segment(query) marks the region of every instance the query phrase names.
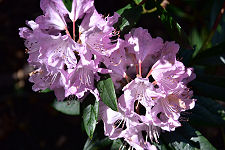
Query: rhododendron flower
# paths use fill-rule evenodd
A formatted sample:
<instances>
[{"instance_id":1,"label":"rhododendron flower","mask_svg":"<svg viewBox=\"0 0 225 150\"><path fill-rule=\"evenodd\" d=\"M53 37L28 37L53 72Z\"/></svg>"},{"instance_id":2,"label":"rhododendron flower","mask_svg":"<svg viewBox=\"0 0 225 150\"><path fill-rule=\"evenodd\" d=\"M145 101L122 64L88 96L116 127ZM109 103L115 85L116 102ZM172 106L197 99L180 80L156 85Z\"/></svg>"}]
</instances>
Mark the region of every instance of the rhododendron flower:
<instances>
[{"instance_id":1,"label":"rhododendron flower","mask_svg":"<svg viewBox=\"0 0 225 150\"><path fill-rule=\"evenodd\" d=\"M35 21L39 24L41 29L52 30L52 29L59 30L65 30L67 28L67 24L65 18L66 12L66 8L64 7L66 6L62 7L63 5L59 5L59 3L57 3L52 0L41 0L40 4L41 8L43 11L44 15L39 16Z\"/></svg>"},{"instance_id":2,"label":"rhododendron flower","mask_svg":"<svg viewBox=\"0 0 225 150\"><path fill-rule=\"evenodd\" d=\"M167 93L166 91L162 91L165 93L165 96L160 98L158 101L158 102L152 109L152 113L154 125L161 127L163 130L172 131L170 130L174 131L176 127L182 126L181 125L179 121L180 114L181 112L186 110L191 109L194 107L196 99L191 99L193 93L185 86L183 85L178 89L174 90L173 93Z\"/></svg>"},{"instance_id":3,"label":"rhododendron flower","mask_svg":"<svg viewBox=\"0 0 225 150\"><path fill-rule=\"evenodd\" d=\"M113 110L100 101L99 110L99 118L104 122L104 133L111 139L116 139L121 138L133 148L140 150L148 149L155 150L154 142L158 142L161 131L174 131L176 127L181 126L180 120L182 112L193 108L196 100L191 98L193 94L186 84L195 78L192 68L186 68L183 63L176 59L176 55L179 49L179 45L174 42L165 42L159 37L153 38L148 32L148 30L140 27L132 29L128 34L124 35L124 40L120 38L119 31L115 30L114 25L120 16L116 13L112 16L105 17L97 12L94 6L94 0L73 0L70 12L65 7L62 0L41 0L40 4L44 14L36 18L36 20L27 22L29 28L25 27L19 29L19 36L25 39L25 45L29 55L28 62L34 67L34 71L30 73L30 82L34 83L33 88L34 91L44 90L48 88L54 91L58 100L62 100L72 95L82 101L87 94L92 93L98 102L100 99L100 95L95 85L100 79L101 74L110 74L119 97L118 100L117 112ZM74 32L78 19L82 19L79 28L79 33ZM72 29L67 25L72 21ZM73 31L71 36L69 29Z\"/></svg>"},{"instance_id":4,"label":"rhododendron flower","mask_svg":"<svg viewBox=\"0 0 225 150\"><path fill-rule=\"evenodd\" d=\"M62 1L48 0L41 0L41 8L45 14L36 18L35 22L30 20L28 23L32 30L25 27L20 29L20 36L26 40L25 45L28 49L29 57L28 62L37 68L44 67L46 71L45 75L51 78L52 77L55 83L55 78L59 79L62 78L66 80L61 85L60 89L63 89L64 97L60 94L60 100L61 100L70 95L74 95L81 99L88 90L98 96L94 82L97 78L97 72L102 73L109 73L110 70L101 68L97 65L103 60L100 55L104 55L109 56L114 51L118 49L122 40L114 41L110 39L113 35L112 31L114 31L113 24L118 20L118 13L113 17L109 17L108 20L103 18L95 9L93 5L94 1L92 0L85 0L73 1L71 13L67 10ZM79 33L79 40L75 41L75 23L76 19L84 17L80 27L84 31ZM44 87L40 85L38 80L30 80L35 83L36 90L41 90L45 88L49 88L54 91L60 87L55 88L46 83ZM73 22L73 36L70 35L67 25L67 21L68 21L67 14ZM91 17L94 25L88 25L85 29L84 24L90 21ZM66 34L60 33L60 30L65 30ZM44 76L37 73L35 77L40 76ZM41 87L37 88L39 84ZM93 15L92 12L96 12ZM102 23L98 22L101 20Z\"/></svg>"}]
</instances>

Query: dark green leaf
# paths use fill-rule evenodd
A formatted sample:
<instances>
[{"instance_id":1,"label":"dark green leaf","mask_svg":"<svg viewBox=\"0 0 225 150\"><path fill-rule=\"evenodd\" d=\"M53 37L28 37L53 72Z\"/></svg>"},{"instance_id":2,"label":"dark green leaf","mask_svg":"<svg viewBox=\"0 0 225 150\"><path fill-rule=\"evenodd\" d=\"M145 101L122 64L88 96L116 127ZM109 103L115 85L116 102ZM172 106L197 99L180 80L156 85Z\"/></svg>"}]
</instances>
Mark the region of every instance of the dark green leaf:
<instances>
[{"instance_id":1,"label":"dark green leaf","mask_svg":"<svg viewBox=\"0 0 225 150\"><path fill-rule=\"evenodd\" d=\"M39 91L42 93L48 93L52 91L53 90L51 90L48 88L44 90Z\"/></svg>"},{"instance_id":2,"label":"dark green leaf","mask_svg":"<svg viewBox=\"0 0 225 150\"><path fill-rule=\"evenodd\" d=\"M118 15L119 13L121 17L119 18L117 23L115 25L114 23L114 27L117 29L120 29L120 35L122 36L130 31L137 23L141 15L142 11L142 6L137 6L133 4L128 4L128 5L121 9L117 11Z\"/></svg>"},{"instance_id":3,"label":"dark green leaf","mask_svg":"<svg viewBox=\"0 0 225 150\"><path fill-rule=\"evenodd\" d=\"M116 150L120 149L121 145L123 144L121 140L119 139L115 139L117 140L113 140L113 143L110 150Z\"/></svg>"},{"instance_id":4,"label":"dark green leaf","mask_svg":"<svg viewBox=\"0 0 225 150\"><path fill-rule=\"evenodd\" d=\"M99 106L99 102L95 101L95 103L96 104L92 105L91 104L86 107L83 112L83 119L84 127L86 131L86 132L91 139L92 139L93 135L97 122L98 116Z\"/></svg>"},{"instance_id":5,"label":"dark green leaf","mask_svg":"<svg viewBox=\"0 0 225 150\"><path fill-rule=\"evenodd\" d=\"M178 58L180 58L183 63L186 67L190 66L190 61L192 60L192 56L194 51L190 49L186 49L180 48L180 50L178 52Z\"/></svg>"},{"instance_id":6,"label":"dark green leaf","mask_svg":"<svg viewBox=\"0 0 225 150\"><path fill-rule=\"evenodd\" d=\"M113 143L112 142L108 137L106 137L102 139L97 138L93 138L93 139L88 138L84 146L83 150L98 150L103 149L107 146Z\"/></svg>"},{"instance_id":7,"label":"dark green leaf","mask_svg":"<svg viewBox=\"0 0 225 150\"><path fill-rule=\"evenodd\" d=\"M166 10L162 8L159 1L157 3L156 1L157 13L160 17L161 22L164 24L168 31L168 34L172 36L173 39L177 42L183 47L187 49L192 49L192 48L189 43L188 39L185 33L179 24Z\"/></svg>"},{"instance_id":8,"label":"dark green leaf","mask_svg":"<svg viewBox=\"0 0 225 150\"><path fill-rule=\"evenodd\" d=\"M212 146L207 139L198 131L195 131L195 132L197 136L198 137L192 137L191 140L195 142L198 142L200 145L200 150L216 150L214 146L213 148L213 144Z\"/></svg>"},{"instance_id":9,"label":"dark green leaf","mask_svg":"<svg viewBox=\"0 0 225 150\"><path fill-rule=\"evenodd\" d=\"M72 6L73 0L63 0L63 2L68 11L71 12L72 8Z\"/></svg>"},{"instance_id":10,"label":"dark green leaf","mask_svg":"<svg viewBox=\"0 0 225 150\"><path fill-rule=\"evenodd\" d=\"M191 33L189 37L189 40L191 44L195 49L194 53L193 54L193 58L199 53L202 46L205 38L207 38L208 34L206 33L206 29L202 28L204 29L201 29L201 33L202 32L201 34L196 28L194 28Z\"/></svg>"},{"instance_id":11,"label":"dark green leaf","mask_svg":"<svg viewBox=\"0 0 225 150\"><path fill-rule=\"evenodd\" d=\"M225 98L225 93L224 95L225 88L215 85L209 84L204 82L200 82L200 81L195 80L190 83L190 84L195 92L196 93L199 95L213 98L221 100L223 100L224 102Z\"/></svg>"},{"instance_id":12,"label":"dark green leaf","mask_svg":"<svg viewBox=\"0 0 225 150\"><path fill-rule=\"evenodd\" d=\"M80 113L80 102L76 100L64 101L59 101L55 100L52 106L56 109L56 110L68 115L79 115Z\"/></svg>"},{"instance_id":13,"label":"dark green leaf","mask_svg":"<svg viewBox=\"0 0 225 150\"><path fill-rule=\"evenodd\" d=\"M208 65L224 65L225 63L225 42L224 42L220 44L219 44L214 47L207 49L199 53L193 61L193 64Z\"/></svg>"},{"instance_id":14,"label":"dark green leaf","mask_svg":"<svg viewBox=\"0 0 225 150\"><path fill-rule=\"evenodd\" d=\"M224 126L225 124L225 108L216 102L216 101L209 98L203 97L197 96L199 97L194 97L197 99L196 104L194 108L190 117L190 123L195 125L212 126Z\"/></svg>"},{"instance_id":15,"label":"dark green leaf","mask_svg":"<svg viewBox=\"0 0 225 150\"><path fill-rule=\"evenodd\" d=\"M112 109L112 110L117 111L117 100L115 92L114 85L111 78L105 78L107 79L100 80L97 85L97 88L100 94L101 99L106 105Z\"/></svg>"},{"instance_id":16,"label":"dark green leaf","mask_svg":"<svg viewBox=\"0 0 225 150\"><path fill-rule=\"evenodd\" d=\"M194 80L206 83L213 85L219 86L225 88L225 77L223 76L215 75L211 74L207 74L207 73L204 68L205 67L195 66L194 70L197 75L196 79Z\"/></svg>"},{"instance_id":17,"label":"dark green leaf","mask_svg":"<svg viewBox=\"0 0 225 150\"><path fill-rule=\"evenodd\" d=\"M200 149L202 150L208 147L209 148L213 150L215 149L209 142L206 138L201 135L200 132L191 127L189 124L185 123L184 123L182 127L177 128L176 131L170 132L166 132L161 134L161 138L162 138L160 145L166 145L163 147L161 146L162 148L169 147L169 149L182 150L195 150Z\"/></svg>"}]
</instances>

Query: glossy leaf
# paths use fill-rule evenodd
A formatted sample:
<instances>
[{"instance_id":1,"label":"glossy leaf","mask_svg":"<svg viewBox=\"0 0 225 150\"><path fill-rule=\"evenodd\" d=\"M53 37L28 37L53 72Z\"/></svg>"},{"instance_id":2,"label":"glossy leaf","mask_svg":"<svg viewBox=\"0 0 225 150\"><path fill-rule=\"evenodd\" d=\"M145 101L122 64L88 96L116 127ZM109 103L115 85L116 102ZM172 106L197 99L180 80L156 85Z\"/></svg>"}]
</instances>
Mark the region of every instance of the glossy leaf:
<instances>
[{"instance_id":1,"label":"glossy leaf","mask_svg":"<svg viewBox=\"0 0 225 150\"><path fill-rule=\"evenodd\" d=\"M117 111L117 100L115 92L114 85L111 78L105 78L107 79L103 79L98 82L97 86L101 99L106 105L112 109L112 110Z\"/></svg>"},{"instance_id":2,"label":"glossy leaf","mask_svg":"<svg viewBox=\"0 0 225 150\"><path fill-rule=\"evenodd\" d=\"M196 92L194 93L199 95L213 98L225 101L225 93L224 95L225 88L215 85L214 85L207 83L195 80L191 82L190 86L194 89L192 90Z\"/></svg>"},{"instance_id":3,"label":"glossy leaf","mask_svg":"<svg viewBox=\"0 0 225 150\"><path fill-rule=\"evenodd\" d=\"M79 115L80 113L80 102L76 100L64 101L58 101L56 99L52 105L56 110L62 113L69 115Z\"/></svg>"},{"instance_id":4,"label":"glossy leaf","mask_svg":"<svg viewBox=\"0 0 225 150\"><path fill-rule=\"evenodd\" d=\"M89 137L87 140L84 146L83 150L98 150L103 149L107 146L111 144L112 144L113 140L112 142L109 138L106 137L102 139L96 138L94 139L93 137L92 141Z\"/></svg>"},{"instance_id":5,"label":"glossy leaf","mask_svg":"<svg viewBox=\"0 0 225 150\"><path fill-rule=\"evenodd\" d=\"M71 12L72 8L72 6L73 0L63 0L63 2L68 11Z\"/></svg>"},{"instance_id":6,"label":"glossy leaf","mask_svg":"<svg viewBox=\"0 0 225 150\"><path fill-rule=\"evenodd\" d=\"M192 49L192 47L191 47L186 34L183 30L179 24L165 9L161 7L160 2L156 2L157 12L157 13L160 17L161 22L164 24L168 31L168 34L171 35L174 40L180 44L178 45L180 45L186 49Z\"/></svg>"},{"instance_id":7,"label":"glossy leaf","mask_svg":"<svg viewBox=\"0 0 225 150\"><path fill-rule=\"evenodd\" d=\"M194 60L193 59L193 64L206 65L225 65L225 42L222 43L217 45L211 48L205 50L198 54Z\"/></svg>"},{"instance_id":8,"label":"glossy leaf","mask_svg":"<svg viewBox=\"0 0 225 150\"><path fill-rule=\"evenodd\" d=\"M115 24L114 25L115 28L120 30L121 31L120 34L122 36L130 31L137 23L140 18L142 11L142 6L137 6L134 4L128 4L128 5L121 9L117 11L118 15L119 13L121 17L119 18L117 23Z\"/></svg>"},{"instance_id":9,"label":"glossy leaf","mask_svg":"<svg viewBox=\"0 0 225 150\"><path fill-rule=\"evenodd\" d=\"M160 145L165 145L164 147L160 146L162 149L166 149L164 148L167 147L170 149L181 150L196 150L200 149L200 150L204 149L209 148L213 150L215 149L204 136L201 135L200 132L191 127L188 123L184 123L182 127L177 128L174 132L166 132L161 134L161 138L162 138Z\"/></svg>"},{"instance_id":10,"label":"glossy leaf","mask_svg":"<svg viewBox=\"0 0 225 150\"><path fill-rule=\"evenodd\" d=\"M191 140L195 142L198 142L200 145L200 150L216 150L216 148L211 145L207 139L198 131L195 131L195 132L197 136L198 137L192 137Z\"/></svg>"},{"instance_id":11,"label":"glossy leaf","mask_svg":"<svg viewBox=\"0 0 225 150\"><path fill-rule=\"evenodd\" d=\"M121 145L123 145L122 141L120 139L116 139L115 141L114 139L110 150L116 150L120 149Z\"/></svg>"},{"instance_id":12,"label":"glossy leaf","mask_svg":"<svg viewBox=\"0 0 225 150\"><path fill-rule=\"evenodd\" d=\"M197 99L196 104L194 108L191 112L192 112L190 118L190 123L195 125L212 126L224 126L225 124L225 108L218 103L216 101L209 98L204 97L200 96L196 96L198 97L194 97Z\"/></svg>"},{"instance_id":13,"label":"glossy leaf","mask_svg":"<svg viewBox=\"0 0 225 150\"><path fill-rule=\"evenodd\" d=\"M94 105L90 104L83 110L83 121L85 130L89 137L92 139L93 135L97 122L98 116L99 106L99 102L96 101Z\"/></svg>"},{"instance_id":14,"label":"glossy leaf","mask_svg":"<svg viewBox=\"0 0 225 150\"><path fill-rule=\"evenodd\" d=\"M213 85L225 88L225 77L223 76L208 74L205 72L199 73L201 72L197 72L196 68L195 71L195 72L197 75L196 81L198 81Z\"/></svg>"}]
</instances>

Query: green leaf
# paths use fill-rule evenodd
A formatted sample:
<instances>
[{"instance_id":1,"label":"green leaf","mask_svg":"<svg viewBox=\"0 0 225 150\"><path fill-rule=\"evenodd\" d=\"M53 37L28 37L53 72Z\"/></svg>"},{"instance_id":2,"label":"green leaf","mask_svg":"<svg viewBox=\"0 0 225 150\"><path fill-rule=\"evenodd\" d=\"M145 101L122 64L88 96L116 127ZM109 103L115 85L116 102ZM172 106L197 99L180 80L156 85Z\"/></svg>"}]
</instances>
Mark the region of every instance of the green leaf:
<instances>
[{"instance_id":1,"label":"green leaf","mask_svg":"<svg viewBox=\"0 0 225 150\"><path fill-rule=\"evenodd\" d=\"M214 85L207 83L195 80L190 83L190 84L193 89L194 92L195 90L195 93L202 96L209 97L225 101L225 93L224 95L225 88L215 85Z\"/></svg>"},{"instance_id":2,"label":"green leaf","mask_svg":"<svg viewBox=\"0 0 225 150\"><path fill-rule=\"evenodd\" d=\"M48 88L44 89L46 90L41 90L40 93L48 93L52 91L53 90L51 90Z\"/></svg>"},{"instance_id":3,"label":"green leaf","mask_svg":"<svg viewBox=\"0 0 225 150\"><path fill-rule=\"evenodd\" d=\"M199 72L198 69L195 68L195 72L197 75L196 79L194 80L198 81L213 85L218 86L224 88L225 88L225 77L223 76L214 75L208 74L204 71L203 72Z\"/></svg>"},{"instance_id":4,"label":"green leaf","mask_svg":"<svg viewBox=\"0 0 225 150\"><path fill-rule=\"evenodd\" d=\"M121 32L120 33L121 36L124 36L124 34L128 33L137 23L140 18L142 11L142 6L137 6L134 4L129 4L127 5L123 8L117 11L118 15L119 13L121 17L118 20L118 22L114 24L114 26L116 29L120 29Z\"/></svg>"},{"instance_id":5,"label":"green leaf","mask_svg":"<svg viewBox=\"0 0 225 150\"><path fill-rule=\"evenodd\" d=\"M225 42L222 43L217 45L211 48L205 50L199 53L193 61L193 64L206 65L224 65L225 63Z\"/></svg>"},{"instance_id":6,"label":"green leaf","mask_svg":"<svg viewBox=\"0 0 225 150\"><path fill-rule=\"evenodd\" d=\"M71 12L72 8L72 6L73 0L63 0L63 2L68 11Z\"/></svg>"},{"instance_id":7,"label":"green leaf","mask_svg":"<svg viewBox=\"0 0 225 150\"><path fill-rule=\"evenodd\" d=\"M92 139L93 135L97 122L98 117L99 105L99 101L98 103L96 100L94 105L90 104L83 110L83 121L85 130L88 136Z\"/></svg>"},{"instance_id":8,"label":"green leaf","mask_svg":"<svg viewBox=\"0 0 225 150\"><path fill-rule=\"evenodd\" d=\"M121 145L123 145L122 141L120 139L116 139L115 141L114 139L110 150L116 150L120 149Z\"/></svg>"},{"instance_id":9,"label":"green leaf","mask_svg":"<svg viewBox=\"0 0 225 150\"><path fill-rule=\"evenodd\" d=\"M178 58L181 58L183 63L186 67L190 66L190 61L192 60L192 56L194 52L194 51L190 49L186 49L180 48L180 50L178 52Z\"/></svg>"},{"instance_id":10,"label":"green leaf","mask_svg":"<svg viewBox=\"0 0 225 150\"><path fill-rule=\"evenodd\" d=\"M88 138L84 146L83 150L98 150L102 149L111 144L112 144L112 141L107 137L106 137L102 139L97 138L93 138L93 139Z\"/></svg>"},{"instance_id":11,"label":"green leaf","mask_svg":"<svg viewBox=\"0 0 225 150\"><path fill-rule=\"evenodd\" d=\"M99 92L101 99L106 105L112 109L112 110L117 111L117 100L115 92L114 85L111 78L108 78L100 80L97 84L97 88Z\"/></svg>"},{"instance_id":12,"label":"green leaf","mask_svg":"<svg viewBox=\"0 0 225 150\"><path fill-rule=\"evenodd\" d=\"M207 139L200 134L200 132L191 127L188 123L184 123L182 127L177 128L175 131L171 132L166 132L161 134L161 142L158 146L157 144L158 149L160 144L165 146L160 146L160 148L164 150L165 149L185 150L203 150L207 148L207 147L213 150L215 149Z\"/></svg>"},{"instance_id":13,"label":"green leaf","mask_svg":"<svg viewBox=\"0 0 225 150\"><path fill-rule=\"evenodd\" d=\"M198 142L200 145L200 149L203 150L216 150L216 148L212 146L209 142L199 131L195 131L195 132L197 136L198 137L192 137L191 140L195 142Z\"/></svg>"},{"instance_id":14,"label":"green leaf","mask_svg":"<svg viewBox=\"0 0 225 150\"><path fill-rule=\"evenodd\" d=\"M141 2L143 1L141 0L133 0L136 4L137 5Z\"/></svg>"},{"instance_id":15,"label":"green leaf","mask_svg":"<svg viewBox=\"0 0 225 150\"><path fill-rule=\"evenodd\" d=\"M220 75L215 75L215 71L214 68L207 67L201 66L196 66L198 65L194 66L194 71L197 75L196 79L194 80L206 83L213 85L219 86L225 88L225 77Z\"/></svg>"},{"instance_id":16,"label":"green leaf","mask_svg":"<svg viewBox=\"0 0 225 150\"><path fill-rule=\"evenodd\" d=\"M204 97L200 96L195 97L197 100L194 108L190 117L190 123L196 125L201 126L199 125L206 126L224 126L225 124L225 108L216 102L216 101L209 98Z\"/></svg>"},{"instance_id":17,"label":"green leaf","mask_svg":"<svg viewBox=\"0 0 225 150\"><path fill-rule=\"evenodd\" d=\"M174 40L180 44L183 48L188 49L192 49L192 48L189 43L189 41L186 34L181 27L177 21L163 8L161 6L159 1L157 1L155 5L156 5L157 9L157 13L160 17L161 22L164 24L168 31L168 35L171 35Z\"/></svg>"},{"instance_id":18,"label":"green leaf","mask_svg":"<svg viewBox=\"0 0 225 150\"><path fill-rule=\"evenodd\" d=\"M79 115L80 113L80 102L76 100L64 101L58 101L56 99L52 105L56 110L62 113L69 115Z\"/></svg>"}]
</instances>

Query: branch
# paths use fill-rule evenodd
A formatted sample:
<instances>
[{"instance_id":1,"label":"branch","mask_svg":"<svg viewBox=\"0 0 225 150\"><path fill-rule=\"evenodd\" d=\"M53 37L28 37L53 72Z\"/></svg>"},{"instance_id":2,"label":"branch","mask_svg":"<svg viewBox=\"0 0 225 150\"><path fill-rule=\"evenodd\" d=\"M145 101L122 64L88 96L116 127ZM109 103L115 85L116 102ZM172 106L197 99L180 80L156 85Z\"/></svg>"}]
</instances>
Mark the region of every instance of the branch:
<instances>
[{"instance_id":1,"label":"branch","mask_svg":"<svg viewBox=\"0 0 225 150\"><path fill-rule=\"evenodd\" d=\"M198 51L200 52L205 49L206 49L207 46L211 40L220 22L222 18L223 13L224 15L225 7L225 2L224 2L221 9L220 8L220 12L219 12L217 17L211 30L208 37L207 38L204 42L200 50Z\"/></svg>"}]
</instances>

